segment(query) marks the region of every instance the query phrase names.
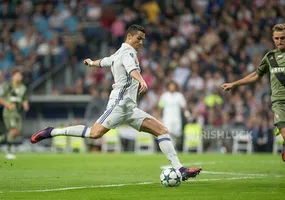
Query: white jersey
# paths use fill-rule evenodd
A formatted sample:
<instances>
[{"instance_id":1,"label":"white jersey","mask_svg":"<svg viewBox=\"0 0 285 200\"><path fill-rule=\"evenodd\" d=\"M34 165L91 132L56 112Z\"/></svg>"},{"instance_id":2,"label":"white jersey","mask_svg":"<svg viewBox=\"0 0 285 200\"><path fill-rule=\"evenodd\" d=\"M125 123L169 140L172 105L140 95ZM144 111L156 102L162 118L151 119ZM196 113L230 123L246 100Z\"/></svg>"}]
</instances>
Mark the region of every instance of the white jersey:
<instances>
[{"instance_id":1,"label":"white jersey","mask_svg":"<svg viewBox=\"0 0 285 200\"><path fill-rule=\"evenodd\" d=\"M174 92L172 93L168 91L164 93L163 93L159 101L159 107L162 108L163 108L163 120L170 118L174 120L180 120L181 118L181 108L185 108L186 106L186 102L184 97L182 93L178 92Z\"/></svg>"},{"instance_id":2,"label":"white jersey","mask_svg":"<svg viewBox=\"0 0 285 200\"><path fill-rule=\"evenodd\" d=\"M139 63L137 57L137 53L135 49L129 44L123 43L121 47L112 55L108 57L104 57L104 58L100 60L100 67L110 67L114 78L113 90L111 92L110 97L110 101L114 101L116 105L122 102L130 101L137 104L137 99L139 84L139 82L131 77L130 74L133 70L140 70Z\"/></svg>"}]
</instances>

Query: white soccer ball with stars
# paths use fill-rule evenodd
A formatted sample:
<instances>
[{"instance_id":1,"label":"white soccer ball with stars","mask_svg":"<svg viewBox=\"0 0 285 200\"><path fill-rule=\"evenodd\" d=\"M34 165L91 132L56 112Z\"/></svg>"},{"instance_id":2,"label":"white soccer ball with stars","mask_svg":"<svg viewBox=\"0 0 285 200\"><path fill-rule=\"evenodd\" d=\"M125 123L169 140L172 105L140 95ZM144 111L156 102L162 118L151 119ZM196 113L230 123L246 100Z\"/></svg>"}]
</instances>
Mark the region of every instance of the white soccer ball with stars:
<instances>
[{"instance_id":1,"label":"white soccer ball with stars","mask_svg":"<svg viewBox=\"0 0 285 200\"><path fill-rule=\"evenodd\" d=\"M171 167L163 170L160 175L161 184L165 186L166 187L176 187L180 185L182 180L182 177L180 171L172 167Z\"/></svg>"}]
</instances>

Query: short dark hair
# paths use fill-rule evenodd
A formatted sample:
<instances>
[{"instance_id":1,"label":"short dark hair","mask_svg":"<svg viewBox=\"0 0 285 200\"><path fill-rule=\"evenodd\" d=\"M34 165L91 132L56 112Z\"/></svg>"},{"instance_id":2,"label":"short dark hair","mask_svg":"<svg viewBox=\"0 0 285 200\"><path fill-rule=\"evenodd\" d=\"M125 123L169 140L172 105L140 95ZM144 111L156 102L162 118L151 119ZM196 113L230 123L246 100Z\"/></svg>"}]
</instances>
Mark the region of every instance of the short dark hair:
<instances>
[{"instance_id":1,"label":"short dark hair","mask_svg":"<svg viewBox=\"0 0 285 200\"><path fill-rule=\"evenodd\" d=\"M140 31L144 33L145 33L145 28L143 26L135 24L134 24L130 26L129 26L126 32L126 35L130 33L132 35L136 34L139 30Z\"/></svg>"},{"instance_id":2,"label":"short dark hair","mask_svg":"<svg viewBox=\"0 0 285 200\"><path fill-rule=\"evenodd\" d=\"M18 73L22 73L21 70L17 69L14 69L11 74L12 74L12 76Z\"/></svg>"}]
</instances>

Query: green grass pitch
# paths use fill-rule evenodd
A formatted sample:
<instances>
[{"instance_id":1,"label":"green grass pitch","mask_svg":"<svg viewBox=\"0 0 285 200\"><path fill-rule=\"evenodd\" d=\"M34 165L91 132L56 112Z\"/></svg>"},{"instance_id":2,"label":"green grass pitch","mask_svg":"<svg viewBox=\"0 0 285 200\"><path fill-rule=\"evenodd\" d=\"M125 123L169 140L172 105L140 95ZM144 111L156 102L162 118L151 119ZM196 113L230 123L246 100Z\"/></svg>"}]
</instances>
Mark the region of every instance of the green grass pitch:
<instances>
[{"instance_id":1,"label":"green grass pitch","mask_svg":"<svg viewBox=\"0 0 285 200\"><path fill-rule=\"evenodd\" d=\"M22 154L18 154L16 160L5 160L3 152L0 156L0 199L6 200L11 199L26 199L30 200L34 199L38 200L45 199L59 200L66 199L71 200L116 199L129 200L145 199L149 200L162 199L188 200L205 199L239 199L243 200L248 199L264 200L271 199L284 199L285 189L285 163L282 162L280 156L272 155L226 155L210 154L198 155L194 154L184 155L179 155L182 162L189 167L196 167L200 166L204 169L197 178L183 183L178 187L174 188L165 188L160 183L159 176L161 171L161 167L169 164L166 158L161 154L150 155L120 154L113 153L107 154L50 154L46 153Z\"/></svg>"}]
</instances>

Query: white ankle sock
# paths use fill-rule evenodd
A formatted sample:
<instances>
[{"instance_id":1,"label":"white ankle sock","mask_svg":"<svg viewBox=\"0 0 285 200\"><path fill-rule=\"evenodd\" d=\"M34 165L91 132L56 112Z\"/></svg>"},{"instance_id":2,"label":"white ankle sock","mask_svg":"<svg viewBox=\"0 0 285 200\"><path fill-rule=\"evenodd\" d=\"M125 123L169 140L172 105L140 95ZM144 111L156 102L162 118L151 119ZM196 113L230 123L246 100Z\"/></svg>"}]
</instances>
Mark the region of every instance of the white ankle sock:
<instances>
[{"instance_id":1,"label":"white ankle sock","mask_svg":"<svg viewBox=\"0 0 285 200\"><path fill-rule=\"evenodd\" d=\"M63 128L54 128L51 133L52 137L61 135L62 136L73 136L77 137L90 138L90 132L91 128L87 126L81 125L77 125L75 126L71 126Z\"/></svg>"},{"instance_id":2,"label":"white ankle sock","mask_svg":"<svg viewBox=\"0 0 285 200\"><path fill-rule=\"evenodd\" d=\"M159 146L161 150L171 163L174 168L179 169L183 166L182 165L179 160L175 150L172 141L171 143L170 135L168 134L164 134L157 137Z\"/></svg>"}]
</instances>

